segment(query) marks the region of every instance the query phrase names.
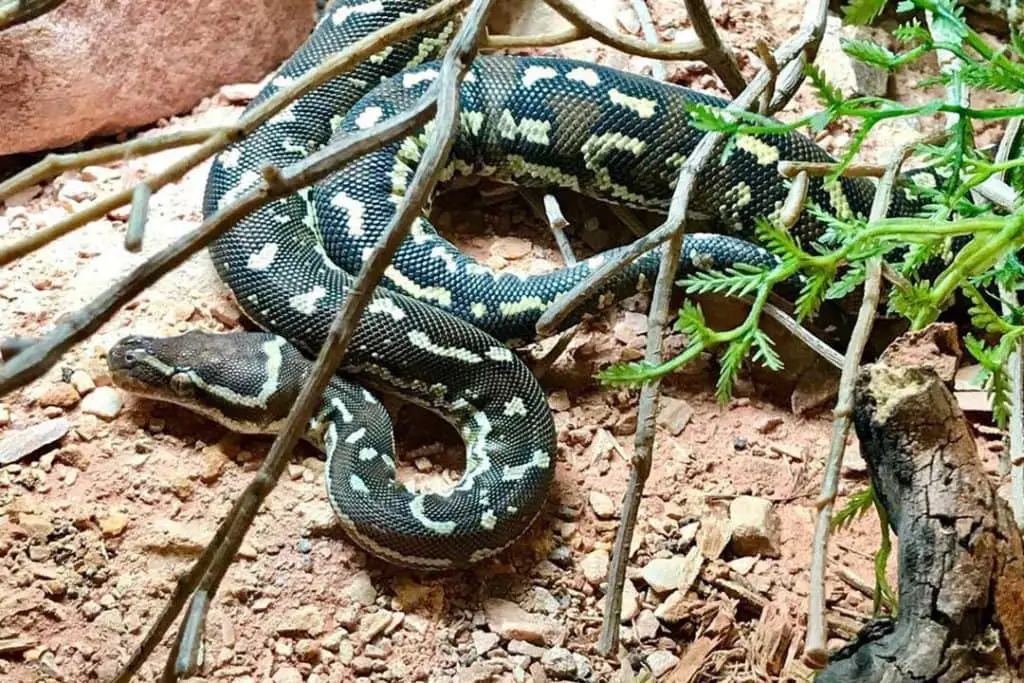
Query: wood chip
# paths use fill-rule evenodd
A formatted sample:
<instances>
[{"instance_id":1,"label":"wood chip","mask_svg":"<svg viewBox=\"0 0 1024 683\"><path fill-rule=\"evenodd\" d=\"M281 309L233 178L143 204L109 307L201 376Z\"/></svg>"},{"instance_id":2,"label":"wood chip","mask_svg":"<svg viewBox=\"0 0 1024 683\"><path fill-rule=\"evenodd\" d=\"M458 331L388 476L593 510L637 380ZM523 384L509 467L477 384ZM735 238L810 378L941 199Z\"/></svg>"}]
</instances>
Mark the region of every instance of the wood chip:
<instances>
[{"instance_id":1,"label":"wood chip","mask_svg":"<svg viewBox=\"0 0 1024 683\"><path fill-rule=\"evenodd\" d=\"M682 656L679 663L671 673L665 679L666 683L690 683L696 679L709 655L719 643L719 638L710 638L701 636L688 646Z\"/></svg>"},{"instance_id":2,"label":"wood chip","mask_svg":"<svg viewBox=\"0 0 1024 683\"><path fill-rule=\"evenodd\" d=\"M70 428L70 423L66 418L61 417L33 425L22 430L10 432L0 442L0 465L10 464L35 453L41 449L58 441L66 435Z\"/></svg>"},{"instance_id":3,"label":"wood chip","mask_svg":"<svg viewBox=\"0 0 1024 683\"><path fill-rule=\"evenodd\" d=\"M28 638L18 637L12 637L10 638L0 638L0 656L20 653L30 649L36 646L36 641Z\"/></svg>"}]
</instances>

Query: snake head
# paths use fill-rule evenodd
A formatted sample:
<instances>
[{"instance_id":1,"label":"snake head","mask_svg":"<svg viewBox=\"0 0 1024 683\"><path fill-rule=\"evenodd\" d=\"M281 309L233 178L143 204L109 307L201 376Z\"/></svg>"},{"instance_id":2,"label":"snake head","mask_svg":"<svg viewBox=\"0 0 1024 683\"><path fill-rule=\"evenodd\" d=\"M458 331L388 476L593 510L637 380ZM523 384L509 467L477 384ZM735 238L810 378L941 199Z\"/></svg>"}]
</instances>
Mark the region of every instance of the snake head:
<instances>
[{"instance_id":1,"label":"snake head","mask_svg":"<svg viewBox=\"0 0 1024 683\"><path fill-rule=\"evenodd\" d=\"M274 423L285 417L298 392L308 363L297 350L279 336L263 333L215 334L193 331L174 337L128 336L117 342L108 352L107 361L114 383L126 391L153 399L179 404L238 431L264 433Z\"/></svg>"}]
</instances>

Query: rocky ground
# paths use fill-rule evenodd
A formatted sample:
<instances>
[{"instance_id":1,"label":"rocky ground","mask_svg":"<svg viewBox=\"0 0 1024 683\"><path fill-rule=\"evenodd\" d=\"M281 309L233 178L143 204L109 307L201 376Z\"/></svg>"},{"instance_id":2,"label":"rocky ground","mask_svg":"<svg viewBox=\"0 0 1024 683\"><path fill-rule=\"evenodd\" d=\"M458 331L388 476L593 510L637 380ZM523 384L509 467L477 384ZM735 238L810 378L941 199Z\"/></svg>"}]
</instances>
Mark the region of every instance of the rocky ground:
<instances>
[{"instance_id":1,"label":"rocky ground","mask_svg":"<svg viewBox=\"0 0 1024 683\"><path fill-rule=\"evenodd\" d=\"M709 356L666 381L652 476L645 491L626 584L621 651L609 660L596 655L607 561L628 476L637 392L602 389L590 379L597 368L640 357L645 342L647 301L640 297L586 325L544 381L559 432L557 479L547 510L528 537L499 559L456 575L428 576L398 570L363 554L344 538L327 503L318 453L301 447L249 533L210 613L201 680L288 683L364 680L490 681L631 680L643 670L668 681L804 679L810 674L800 663L815 498L831 429L827 417L793 414L829 396L821 375L795 376L795 394L782 408L763 399L771 383L748 374L727 406L714 402L715 359ZM102 353L126 333L171 334L197 328L222 331L239 328L239 314L203 253L163 279L61 360L44 378L0 402L0 679L11 682L108 680L125 659L268 450L269 439L240 438L182 410L130 398L110 386ZM199 222L204 165L156 196L142 256L120 249L128 213L121 210L0 272L1 336L40 334L144 258ZM433 214L438 225L466 252L492 265L534 272L556 267L560 256L549 234L518 195L479 186L441 197ZM0 210L0 239L17 239L66 215L95 197L125 186L182 156L174 151L102 168L86 168L16 197ZM838 535L831 546L828 596L834 646L850 638L868 617L877 521L867 517ZM458 477L461 454L458 438L425 412L406 407L396 420L404 476L422 481ZM754 39L774 44L797 27L800 6L789 0L771 5L720 0L711 9L748 75L755 70ZM252 87L227 87L186 116L162 123L159 130L206 126L234 118ZM558 51L642 72L649 64L586 43ZM676 4L658 0L650 4L664 38L687 24ZM844 495L865 486L864 467L852 439L840 488ZM676 64L670 78L703 89L718 89L704 65ZM590 223L572 239L581 254L601 248L614 237ZM552 27L537 11L498 19L517 30ZM624 1L599 10L622 30L638 31ZM983 457L997 477L998 434L982 426ZM821 136L833 150L850 140L851 129L838 125ZM867 156L883 152L905 126L876 136ZM925 96L906 87L921 74L900 74L895 88L911 100ZM812 108L813 95L801 92L786 115ZM139 679L158 679L162 649ZM832 30L825 62L839 64ZM800 347L780 339L796 356Z\"/></svg>"}]
</instances>

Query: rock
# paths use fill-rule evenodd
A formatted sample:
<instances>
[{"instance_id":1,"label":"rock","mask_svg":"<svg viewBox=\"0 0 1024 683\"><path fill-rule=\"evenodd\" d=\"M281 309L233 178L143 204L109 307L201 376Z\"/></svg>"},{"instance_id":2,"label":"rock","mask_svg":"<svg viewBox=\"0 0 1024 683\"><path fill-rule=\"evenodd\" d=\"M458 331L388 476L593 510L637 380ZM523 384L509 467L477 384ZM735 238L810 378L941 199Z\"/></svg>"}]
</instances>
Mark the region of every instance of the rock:
<instances>
[{"instance_id":1,"label":"rock","mask_svg":"<svg viewBox=\"0 0 1024 683\"><path fill-rule=\"evenodd\" d=\"M634 631L638 640L643 641L654 640L657 636L660 624L654 612L645 609L639 613L635 620Z\"/></svg>"},{"instance_id":2,"label":"rock","mask_svg":"<svg viewBox=\"0 0 1024 683\"><path fill-rule=\"evenodd\" d=\"M73 0L32 21L0 33L0 89L5 93L0 111L0 155L65 146L91 136L129 130L190 109L221 84L258 80L290 54L306 39L313 24L315 0L265 0L243 4L219 0L194 4L160 0L150 2L110 4L107 0ZM55 36L74 36L59 41Z\"/></svg>"},{"instance_id":3,"label":"rock","mask_svg":"<svg viewBox=\"0 0 1024 683\"><path fill-rule=\"evenodd\" d=\"M354 575L352 581L345 589L345 594L355 603L367 605L373 605L377 597L377 592L368 573L363 570Z\"/></svg>"},{"instance_id":4,"label":"rock","mask_svg":"<svg viewBox=\"0 0 1024 683\"><path fill-rule=\"evenodd\" d=\"M204 447L200 457L201 465L199 477L205 483L211 483L216 481L227 467L229 459L221 442Z\"/></svg>"},{"instance_id":5,"label":"rock","mask_svg":"<svg viewBox=\"0 0 1024 683\"><path fill-rule=\"evenodd\" d=\"M75 202L82 202L96 198L96 189L88 183L80 180L72 179L68 179L62 185L58 191L58 198Z\"/></svg>"},{"instance_id":6,"label":"rock","mask_svg":"<svg viewBox=\"0 0 1024 683\"><path fill-rule=\"evenodd\" d=\"M272 679L273 683L303 683L303 676L299 670L290 666L283 666L276 671Z\"/></svg>"},{"instance_id":7,"label":"rock","mask_svg":"<svg viewBox=\"0 0 1024 683\"><path fill-rule=\"evenodd\" d=\"M105 420L113 420L118 414L123 406L123 402L118 391L110 386L103 386L96 389L85 397L81 403L81 409L84 413L95 415Z\"/></svg>"},{"instance_id":8,"label":"rock","mask_svg":"<svg viewBox=\"0 0 1024 683\"><path fill-rule=\"evenodd\" d=\"M103 535L109 538L121 535L127 526L128 522L128 516L122 513L113 513L97 519L97 522Z\"/></svg>"},{"instance_id":9,"label":"rock","mask_svg":"<svg viewBox=\"0 0 1024 683\"><path fill-rule=\"evenodd\" d=\"M33 425L21 430L8 432L0 442L0 465L7 465L33 454L63 438L70 429L70 422L65 418L61 417Z\"/></svg>"},{"instance_id":10,"label":"rock","mask_svg":"<svg viewBox=\"0 0 1024 683\"><path fill-rule=\"evenodd\" d=\"M657 592L663 593L675 590L688 590L698 575L703 561L703 556L699 549L694 546L686 556L674 556L670 558L658 558L651 561L643 568L642 575L643 579L651 588Z\"/></svg>"},{"instance_id":11,"label":"rock","mask_svg":"<svg viewBox=\"0 0 1024 683\"><path fill-rule=\"evenodd\" d=\"M528 240L516 237L502 237L495 241L491 248L491 253L504 259L509 260L514 260L519 259L529 254L533 244Z\"/></svg>"},{"instance_id":12,"label":"rock","mask_svg":"<svg viewBox=\"0 0 1024 683\"><path fill-rule=\"evenodd\" d=\"M71 375L69 382L79 394L84 396L97 387L92 377L87 373L81 370L75 370Z\"/></svg>"},{"instance_id":13,"label":"rock","mask_svg":"<svg viewBox=\"0 0 1024 683\"><path fill-rule=\"evenodd\" d=\"M391 612L383 610L365 615L360 619L357 631L358 639L365 643L372 641L378 635L384 631L389 625L393 616Z\"/></svg>"},{"instance_id":14,"label":"rock","mask_svg":"<svg viewBox=\"0 0 1024 683\"><path fill-rule=\"evenodd\" d=\"M647 666L649 667L655 679L661 678L675 668L679 662L679 658L670 652L663 650L656 650L648 655L646 659Z\"/></svg>"},{"instance_id":15,"label":"rock","mask_svg":"<svg viewBox=\"0 0 1024 683\"><path fill-rule=\"evenodd\" d=\"M685 400L663 395L660 401L660 406L657 419L658 424L675 436L679 436L691 420L694 413L693 409Z\"/></svg>"},{"instance_id":16,"label":"rock","mask_svg":"<svg viewBox=\"0 0 1024 683\"><path fill-rule=\"evenodd\" d=\"M278 635L289 637L312 636L316 637L323 633L325 629L324 619L320 609L317 605L309 604L287 612L277 626L276 631Z\"/></svg>"},{"instance_id":17,"label":"rock","mask_svg":"<svg viewBox=\"0 0 1024 683\"><path fill-rule=\"evenodd\" d=\"M260 89L260 83L234 83L221 86L218 92L224 99L233 104L244 104L255 98Z\"/></svg>"},{"instance_id":18,"label":"rock","mask_svg":"<svg viewBox=\"0 0 1024 683\"><path fill-rule=\"evenodd\" d=\"M305 534L316 536L333 535L341 532L341 524L330 505L326 500L319 498L298 504L295 509L300 515L303 530Z\"/></svg>"},{"instance_id":19,"label":"rock","mask_svg":"<svg viewBox=\"0 0 1024 683\"><path fill-rule=\"evenodd\" d=\"M546 653L545 649L522 640L511 640L506 649L511 654L522 655L534 659L539 659Z\"/></svg>"},{"instance_id":20,"label":"rock","mask_svg":"<svg viewBox=\"0 0 1024 683\"><path fill-rule=\"evenodd\" d=\"M542 664L546 673L552 677L558 679L574 679L576 675L577 669L576 661L570 651L562 647L554 647L545 652L541 659Z\"/></svg>"},{"instance_id":21,"label":"rock","mask_svg":"<svg viewBox=\"0 0 1024 683\"><path fill-rule=\"evenodd\" d=\"M102 607L94 601L89 600L81 605L81 610L86 619L91 620L95 619L102 611Z\"/></svg>"},{"instance_id":22,"label":"rock","mask_svg":"<svg viewBox=\"0 0 1024 683\"><path fill-rule=\"evenodd\" d=\"M0 427L6 426L10 423L11 419L9 410L4 406L0 406Z\"/></svg>"},{"instance_id":23,"label":"rock","mask_svg":"<svg viewBox=\"0 0 1024 683\"><path fill-rule=\"evenodd\" d=\"M746 575L752 570L754 565L758 560L758 556L746 556L735 558L727 563L731 569L741 575Z\"/></svg>"},{"instance_id":24,"label":"rock","mask_svg":"<svg viewBox=\"0 0 1024 683\"><path fill-rule=\"evenodd\" d=\"M32 539L42 541L46 540L48 536L54 532L55 528L52 522L47 516L40 514L20 514L18 526Z\"/></svg>"},{"instance_id":25,"label":"rock","mask_svg":"<svg viewBox=\"0 0 1024 683\"><path fill-rule=\"evenodd\" d=\"M775 558L780 557L780 522L771 502L765 499L752 496L739 496L730 503L730 521L732 529L731 548L738 555L762 555Z\"/></svg>"},{"instance_id":26,"label":"rock","mask_svg":"<svg viewBox=\"0 0 1024 683\"><path fill-rule=\"evenodd\" d=\"M559 390L554 392L549 396L548 401L549 407L553 410L559 412L564 412L570 410L572 406L568 394L565 390Z\"/></svg>"},{"instance_id":27,"label":"rock","mask_svg":"<svg viewBox=\"0 0 1024 683\"><path fill-rule=\"evenodd\" d=\"M623 622L632 620L638 613L640 606L639 596L636 587L631 579L626 578L623 585L622 600L621 618Z\"/></svg>"},{"instance_id":28,"label":"rock","mask_svg":"<svg viewBox=\"0 0 1024 683\"><path fill-rule=\"evenodd\" d=\"M473 631L471 637L475 650L478 655L483 655L498 645L500 638L497 634L483 631Z\"/></svg>"},{"instance_id":29,"label":"rock","mask_svg":"<svg viewBox=\"0 0 1024 683\"><path fill-rule=\"evenodd\" d=\"M242 315L237 306L230 302L221 302L210 307L210 312L213 318L228 328L233 328L239 325Z\"/></svg>"},{"instance_id":30,"label":"rock","mask_svg":"<svg viewBox=\"0 0 1024 683\"><path fill-rule=\"evenodd\" d=\"M439 610L444 600L444 589L442 585L426 584L415 581L406 576L401 576L395 579L394 586L395 594L398 604L402 610L411 610L424 605L433 605Z\"/></svg>"},{"instance_id":31,"label":"rock","mask_svg":"<svg viewBox=\"0 0 1024 683\"><path fill-rule=\"evenodd\" d=\"M757 423L755 427L758 432L762 434L769 434L775 431L784 422L782 418L777 416L766 416Z\"/></svg>"},{"instance_id":32,"label":"rock","mask_svg":"<svg viewBox=\"0 0 1024 683\"><path fill-rule=\"evenodd\" d=\"M609 559L609 554L606 550L598 549L587 554L580 563L580 567L586 580L592 585L597 586L604 582L607 576Z\"/></svg>"},{"instance_id":33,"label":"rock","mask_svg":"<svg viewBox=\"0 0 1024 683\"><path fill-rule=\"evenodd\" d=\"M816 61L821 67L829 81L837 87L846 98L864 95L882 97L886 95L889 76L886 72L859 61L842 51L840 39L866 39L886 47L890 45L890 37L884 30L863 26L843 26L839 16L829 16L826 22L827 27L819 49L820 60Z\"/></svg>"},{"instance_id":34,"label":"rock","mask_svg":"<svg viewBox=\"0 0 1024 683\"><path fill-rule=\"evenodd\" d=\"M534 615L530 614L514 603L506 600L492 598L485 601L483 605L488 625L490 630L509 640L518 639L542 645L545 641L545 631L544 624Z\"/></svg>"},{"instance_id":35,"label":"rock","mask_svg":"<svg viewBox=\"0 0 1024 683\"><path fill-rule=\"evenodd\" d=\"M599 491L595 491L590 494L589 499L590 504L596 516L600 519L609 519L614 518L617 514L617 509L611 498L607 495Z\"/></svg>"},{"instance_id":36,"label":"rock","mask_svg":"<svg viewBox=\"0 0 1024 683\"><path fill-rule=\"evenodd\" d=\"M686 598L686 591L678 590L668 595L664 602L656 609L654 613L657 618L668 623L676 623L682 621L690 616L693 612L694 602Z\"/></svg>"},{"instance_id":37,"label":"rock","mask_svg":"<svg viewBox=\"0 0 1024 683\"><path fill-rule=\"evenodd\" d=\"M48 386L38 397L38 403L43 407L54 406L65 408L71 407L75 405L79 402L80 398L79 394L72 385L66 382L56 382Z\"/></svg>"}]
</instances>

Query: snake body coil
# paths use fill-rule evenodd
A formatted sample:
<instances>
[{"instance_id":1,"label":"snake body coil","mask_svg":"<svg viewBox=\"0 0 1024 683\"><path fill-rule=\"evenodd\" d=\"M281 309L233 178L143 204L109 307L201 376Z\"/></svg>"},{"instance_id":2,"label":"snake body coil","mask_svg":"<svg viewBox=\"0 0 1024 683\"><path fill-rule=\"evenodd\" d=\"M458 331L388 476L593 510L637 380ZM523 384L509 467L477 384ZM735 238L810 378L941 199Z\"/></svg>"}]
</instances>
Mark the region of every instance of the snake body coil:
<instances>
[{"instance_id":1,"label":"snake body coil","mask_svg":"<svg viewBox=\"0 0 1024 683\"><path fill-rule=\"evenodd\" d=\"M539 313L615 251L548 274L524 277L496 272L464 256L434 231L425 217L418 220L365 313L341 369L369 387L392 392L436 410L457 427L467 443L465 475L448 493L413 493L396 482L390 421L374 396L339 376L333 381L309 434L326 449L328 496L353 540L396 564L439 569L467 564L500 552L523 533L540 510L553 476L556 435L543 393L526 367L501 343L531 340ZM125 338L109 354L116 380L135 391L192 407L242 431L273 431L284 418L344 296L364 258L390 220L419 159L426 137L422 132L359 159L318 186L261 208L215 242L210 250L219 273L249 317L272 334L190 335L172 339ZM689 90L591 64L546 58L483 57L476 61L461 91L461 122L448 173L476 173L523 185L562 186L610 202L654 210L666 210L678 170L701 137L689 124L687 102L724 106L726 102ZM259 181L261 166L293 164L337 135L367 127L405 109L439 74L435 63L453 25L392 47L298 100L215 160L206 190L205 215L227 205ZM725 164L713 164L699 180L695 207L715 217L724 234L687 235L681 270L715 268L738 262L767 266L774 257L752 242L755 218L778 212L787 191L775 169L779 159L827 161L831 158L805 137L790 135L740 138ZM307 43L285 64L251 105L255 106L329 55L431 2L407 0L339 0L323 19ZM811 199L837 214L866 213L873 189L870 182L845 178L831 184L811 182ZM653 280L661 254L655 251L639 259L583 309L593 311ZM823 228L806 215L793 229L799 239L812 240Z\"/></svg>"}]
</instances>

